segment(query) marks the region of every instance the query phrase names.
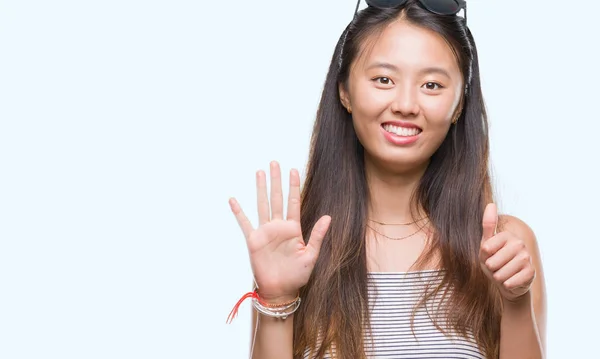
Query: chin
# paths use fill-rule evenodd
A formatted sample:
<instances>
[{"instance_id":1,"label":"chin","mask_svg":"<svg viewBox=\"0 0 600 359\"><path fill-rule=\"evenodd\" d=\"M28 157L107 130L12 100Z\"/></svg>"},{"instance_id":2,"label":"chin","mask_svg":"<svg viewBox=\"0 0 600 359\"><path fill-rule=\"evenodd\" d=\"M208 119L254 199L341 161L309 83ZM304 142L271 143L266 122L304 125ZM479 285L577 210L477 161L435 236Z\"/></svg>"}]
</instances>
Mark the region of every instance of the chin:
<instances>
[{"instance_id":1,"label":"chin","mask_svg":"<svg viewBox=\"0 0 600 359\"><path fill-rule=\"evenodd\" d=\"M388 152L384 155L370 155L366 156L366 160L371 162L382 171L389 172L396 174L404 174L424 171L429 163L429 157L424 157L416 151L412 151L401 151L405 153L398 153L392 154Z\"/></svg>"}]
</instances>

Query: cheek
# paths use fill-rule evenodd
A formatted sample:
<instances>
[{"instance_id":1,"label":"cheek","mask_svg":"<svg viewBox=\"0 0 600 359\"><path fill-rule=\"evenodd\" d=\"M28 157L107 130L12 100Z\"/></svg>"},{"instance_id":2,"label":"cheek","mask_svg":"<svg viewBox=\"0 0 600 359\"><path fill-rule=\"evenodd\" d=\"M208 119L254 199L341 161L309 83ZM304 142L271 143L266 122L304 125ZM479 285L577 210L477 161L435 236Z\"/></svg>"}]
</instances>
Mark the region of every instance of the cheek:
<instances>
[{"instance_id":1,"label":"cheek","mask_svg":"<svg viewBox=\"0 0 600 359\"><path fill-rule=\"evenodd\" d=\"M458 100L450 96L424 96L421 103L421 107L425 117L429 125L435 125L444 126L450 123L454 114L455 109L458 104Z\"/></svg>"},{"instance_id":2,"label":"cheek","mask_svg":"<svg viewBox=\"0 0 600 359\"><path fill-rule=\"evenodd\" d=\"M392 91L382 91L372 86L367 82L361 82L352 89L353 96L352 97L353 111L366 119L371 119L375 120L381 113L385 111L393 97Z\"/></svg>"}]
</instances>

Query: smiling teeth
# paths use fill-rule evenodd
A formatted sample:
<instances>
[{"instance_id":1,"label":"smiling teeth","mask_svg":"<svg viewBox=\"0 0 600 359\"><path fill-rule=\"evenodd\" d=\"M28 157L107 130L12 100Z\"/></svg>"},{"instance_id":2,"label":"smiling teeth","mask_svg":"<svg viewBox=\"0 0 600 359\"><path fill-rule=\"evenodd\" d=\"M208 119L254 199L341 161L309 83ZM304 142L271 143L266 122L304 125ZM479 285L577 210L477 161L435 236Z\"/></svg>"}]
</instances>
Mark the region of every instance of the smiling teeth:
<instances>
[{"instance_id":1,"label":"smiling teeth","mask_svg":"<svg viewBox=\"0 0 600 359\"><path fill-rule=\"evenodd\" d=\"M399 127L389 124L387 124L382 127L386 130L386 131L395 134L399 136L407 136L405 137L418 135L421 131L420 129L416 128L409 128Z\"/></svg>"}]
</instances>

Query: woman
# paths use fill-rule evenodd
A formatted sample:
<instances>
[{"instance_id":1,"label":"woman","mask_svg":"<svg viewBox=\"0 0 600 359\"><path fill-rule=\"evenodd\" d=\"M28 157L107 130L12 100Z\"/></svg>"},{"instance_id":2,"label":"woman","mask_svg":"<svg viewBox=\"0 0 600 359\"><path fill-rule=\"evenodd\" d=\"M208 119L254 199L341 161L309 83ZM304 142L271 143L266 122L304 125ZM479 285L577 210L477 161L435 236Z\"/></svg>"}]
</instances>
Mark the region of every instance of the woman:
<instances>
[{"instance_id":1,"label":"woman","mask_svg":"<svg viewBox=\"0 0 600 359\"><path fill-rule=\"evenodd\" d=\"M246 237L256 285L253 301L257 316L252 358L431 358L542 358L545 344L545 299L543 273L533 230L517 218L496 213L488 169L488 124L481 90L476 46L466 23L466 3L458 0L371 0L368 7L358 13L341 36L332 59L314 127L306 179L301 193L299 172L291 170L287 212L284 216L280 168L274 161L270 168L271 190L268 200L265 172L257 171L259 227L255 230L233 198L229 203Z\"/></svg>"}]
</instances>

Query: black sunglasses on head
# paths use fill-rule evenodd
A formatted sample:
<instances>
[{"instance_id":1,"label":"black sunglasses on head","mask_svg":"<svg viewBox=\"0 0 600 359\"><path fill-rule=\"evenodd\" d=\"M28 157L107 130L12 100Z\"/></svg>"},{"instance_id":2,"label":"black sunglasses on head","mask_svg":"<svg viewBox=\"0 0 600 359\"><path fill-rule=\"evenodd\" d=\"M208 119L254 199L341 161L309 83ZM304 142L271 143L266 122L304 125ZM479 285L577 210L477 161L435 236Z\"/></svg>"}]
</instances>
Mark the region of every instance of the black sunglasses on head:
<instances>
[{"instance_id":1,"label":"black sunglasses on head","mask_svg":"<svg viewBox=\"0 0 600 359\"><path fill-rule=\"evenodd\" d=\"M419 4L425 9L437 15L454 15L459 14L460 10L464 10L464 20L466 24L466 0L418 0ZM366 0L367 5L373 7L381 9L394 8L404 6L409 0ZM355 12L356 16L360 4L360 0L358 0Z\"/></svg>"}]
</instances>

